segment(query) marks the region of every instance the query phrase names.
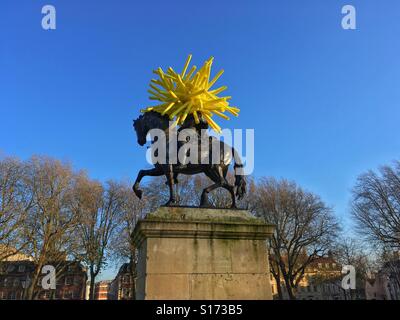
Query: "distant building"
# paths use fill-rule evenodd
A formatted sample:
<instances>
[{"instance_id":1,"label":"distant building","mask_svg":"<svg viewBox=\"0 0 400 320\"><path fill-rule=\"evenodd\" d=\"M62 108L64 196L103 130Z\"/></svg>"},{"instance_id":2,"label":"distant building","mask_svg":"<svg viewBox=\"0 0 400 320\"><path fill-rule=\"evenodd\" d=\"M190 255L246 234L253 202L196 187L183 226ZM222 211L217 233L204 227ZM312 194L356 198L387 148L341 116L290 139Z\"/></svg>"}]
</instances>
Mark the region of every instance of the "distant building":
<instances>
[{"instance_id":1,"label":"distant building","mask_svg":"<svg viewBox=\"0 0 400 320\"><path fill-rule=\"evenodd\" d=\"M314 261L307 267L303 278L299 285L297 293L297 298L303 300L344 300L345 298L343 289L341 287L341 282L342 276L341 272L342 268L331 256L326 257L320 257Z\"/></svg>"},{"instance_id":2,"label":"distant building","mask_svg":"<svg viewBox=\"0 0 400 320\"><path fill-rule=\"evenodd\" d=\"M343 276L341 273L342 268L340 264L337 263L331 255L324 257L320 257L315 260L307 267L303 276L295 293L296 299L303 300L345 300L349 298L341 286L341 281ZM273 297L278 299L278 293L276 281L271 274L271 284ZM289 298L283 278L281 284L283 299L287 299Z\"/></svg>"},{"instance_id":3,"label":"distant building","mask_svg":"<svg viewBox=\"0 0 400 320\"><path fill-rule=\"evenodd\" d=\"M0 300L19 300L23 299L24 292L25 288L29 285L30 276L34 271L34 263L28 260L26 261L6 261L0 262Z\"/></svg>"},{"instance_id":4,"label":"distant building","mask_svg":"<svg viewBox=\"0 0 400 320\"><path fill-rule=\"evenodd\" d=\"M106 300L110 299L108 297L111 281L109 280L105 281L100 281L95 284L95 300Z\"/></svg>"},{"instance_id":5,"label":"distant building","mask_svg":"<svg viewBox=\"0 0 400 320\"><path fill-rule=\"evenodd\" d=\"M46 290L41 287L42 279L42 275L38 280L36 287L37 292L36 299L41 300L61 299L62 300L81 300L85 298L87 275L86 271L79 262L70 262L66 261L57 267L60 270L56 270L56 290ZM27 260L21 261L6 261L0 262L0 300L16 300L23 299L25 290L28 288L35 268L34 262Z\"/></svg>"},{"instance_id":6,"label":"distant building","mask_svg":"<svg viewBox=\"0 0 400 320\"><path fill-rule=\"evenodd\" d=\"M110 283L109 298L111 300L130 300L134 299L132 290L134 278L133 280L130 270L130 264L125 262L120 268L114 280Z\"/></svg>"},{"instance_id":7,"label":"distant building","mask_svg":"<svg viewBox=\"0 0 400 320\"><path fill-rule=\"evenodd\" d=\"M382 269L371 277L372 278L366 280L365 286L366 298L368 300L400 300L400 260L385 263Z\"/></svg>"}]
</instances>

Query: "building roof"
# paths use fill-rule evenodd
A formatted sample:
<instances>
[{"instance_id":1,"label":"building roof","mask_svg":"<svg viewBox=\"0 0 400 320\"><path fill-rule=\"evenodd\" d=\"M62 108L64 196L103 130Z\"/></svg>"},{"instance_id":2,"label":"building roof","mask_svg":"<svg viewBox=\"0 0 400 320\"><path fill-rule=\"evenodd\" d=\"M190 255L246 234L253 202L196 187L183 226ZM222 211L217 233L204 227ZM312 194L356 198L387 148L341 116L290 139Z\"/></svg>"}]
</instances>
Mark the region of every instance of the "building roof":
<instances>
[{"instance_id":1,"label":"building roof","mask_svg":"<svg viewBox=\"0 0 400 320\"><path fill-rule=\"evenodd\" d=\"M333 257L325 257L321 256L323 257L319 257L313 261L310 265L313 266L318 266L318 264L334 264L339 265Z\"/></svg>"},{"instance_id":2,"label":"building roof","mask_svg":"<svg viewBox=\"0 0 400 320\"><path fill-rule=\"evenodd\" d=\"M3 256L8 256L2 261L19 261L28 260L33 261L33 258L30 256L20 252L15 248L8 246L0 244L0 257Z\"/></svg>"}]
</instances>

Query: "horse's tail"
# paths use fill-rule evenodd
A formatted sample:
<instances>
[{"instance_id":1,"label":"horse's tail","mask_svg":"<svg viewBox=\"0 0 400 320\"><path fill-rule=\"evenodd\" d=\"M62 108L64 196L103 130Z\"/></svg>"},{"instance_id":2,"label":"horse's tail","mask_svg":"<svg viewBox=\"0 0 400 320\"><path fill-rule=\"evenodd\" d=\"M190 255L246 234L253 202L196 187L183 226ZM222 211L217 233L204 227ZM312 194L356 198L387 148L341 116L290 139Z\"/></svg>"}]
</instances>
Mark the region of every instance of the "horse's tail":
<instances>
[{"instance_id":1,"label":"horse's tail","mask_svg":"<svg viewBox=\"0 0 400 320\"><path fill-rule=\"evenodd\" d=\"M233 155L234 161L235 182L235 194L238 200L241 200L244 196L246 192L246 182L243 170L244 165L243 164L240 157L239 156L234 148L232 148Z\"/></svg>"}]
</instances>

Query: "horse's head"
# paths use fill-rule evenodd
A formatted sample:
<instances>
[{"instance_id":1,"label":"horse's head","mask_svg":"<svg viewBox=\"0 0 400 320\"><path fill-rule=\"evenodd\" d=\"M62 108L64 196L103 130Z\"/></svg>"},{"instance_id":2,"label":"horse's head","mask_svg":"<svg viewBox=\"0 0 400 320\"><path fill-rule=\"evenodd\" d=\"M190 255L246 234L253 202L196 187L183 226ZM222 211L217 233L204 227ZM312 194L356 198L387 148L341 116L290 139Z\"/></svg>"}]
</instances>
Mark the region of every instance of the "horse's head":
<instances>
[{"instance_id":1,"label":"horse's head","mask_svg":"<svg viewBox=\"0 0 400 320\"><path fill-rule=\"evenodd\" d=\"M143 114L145 115L140 115L137 119L133 121L133 125L137 135L137 140L139 145L142 146L146 144L146 139L148 132L152 129L158 129L165 130L168 128L169 122L168 116L164 116L157 112L151 111Z\"/></svg>"},{"instance_id":2,"label":"horse's head","mask_svg":"<svg viewBox=\"0 0 400 320\"><path fill-rule=\"evenodd\" d=\"M146 125L143 120L144 116L142 115L140 115L137 119L133 121L133 126L136 132L137 136L137 141L140 146L143 146L146 142L146 138L148 130L147 128L146 130Z\"/></svg>"}]
</instances>

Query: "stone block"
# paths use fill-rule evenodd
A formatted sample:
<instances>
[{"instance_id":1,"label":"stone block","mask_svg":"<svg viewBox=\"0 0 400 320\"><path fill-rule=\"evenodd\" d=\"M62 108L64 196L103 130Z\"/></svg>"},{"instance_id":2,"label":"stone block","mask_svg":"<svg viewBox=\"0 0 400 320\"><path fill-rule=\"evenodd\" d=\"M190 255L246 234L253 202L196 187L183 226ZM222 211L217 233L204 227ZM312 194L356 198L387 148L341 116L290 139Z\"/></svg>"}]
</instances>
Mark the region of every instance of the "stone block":
<instances>
[{"instance_id":1,"label":"stone block","mask_svg":"<svg viewBox=\"0 0 400 320\"><path fill-rule=\"evenodd\" d=\"M267 245L267 239L272 235L273 227L254 217L244 210L191 208L185 207L161 207L155 212L149 215L138 223L132 236L139 250L139 256L137 268L137 299L272 299L271 292Z\"/></svg>"}]
</instances>

